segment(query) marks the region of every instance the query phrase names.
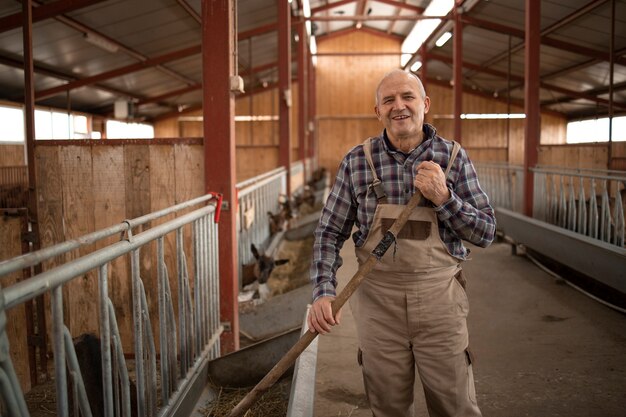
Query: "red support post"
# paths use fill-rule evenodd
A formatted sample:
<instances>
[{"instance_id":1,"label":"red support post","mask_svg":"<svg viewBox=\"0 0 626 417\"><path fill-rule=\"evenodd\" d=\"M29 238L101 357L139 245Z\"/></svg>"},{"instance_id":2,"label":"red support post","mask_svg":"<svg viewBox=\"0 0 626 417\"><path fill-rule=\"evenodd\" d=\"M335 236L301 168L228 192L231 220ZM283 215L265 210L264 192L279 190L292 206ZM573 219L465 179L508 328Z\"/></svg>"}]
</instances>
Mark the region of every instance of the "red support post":
<instances>
[{"instance_id":1,"label":"red support post","mask_svg":"<svg viewBox=\"0 0 626 417\"><path fill-rule=\"evenodd\" d=\"M455 7L454 13L453 47L453 98L454 130L454 135L453 139L462 144L462 134L461 119L462 109L463 87L463 47L462 43L463 35L463 28L461 18L461 7Z\"/></svg>"},{"instance_id":2,"label":"red support post","mask_svg":"<svg viewBox=\"0 0 626 417\"><path fill-rule=\"evenodd\" d=\"M308 52L307 32L303 23L298 26L298 36L299 40L298 45L298 90L299 88L298 100L299 104L298 109L299 154L299 158L304 162L307 156L308 108L307 110L308 94L308 80L307 76L308 72L307 64ZM307 167L305 163L304 168L304 177L306 182L307 178L311 173L307 171Z\"/></svg>"},{"instance_id":3,"label":"red support post","mask_svg":"<svg viewBox=\"0 0 626 417\"><path fill-rule=\"evenodd\" d=\"M236 36L236 0L202 0L202 41L203 83L204 153L205 191L223 194L223 204L218 228L219 238L220 304L221 321L228 324L221 338L221 349L224 354L239 349L238 274L236 223L237 204L235 150L235 101L234 94L230 89L230 78L234 71L235 65L234 56Z\"/></svg>"},{"instance_id":4,"label":"red support post","mask_svg":"<svg viewBox=\"0 0 626 417\"><path fill-rule=\"evenodd\" d=\"M291 112L292 100L291 77L291 9L288 0L278 0L278 58L279 92L279 165L284 166L287 170L287 196L291 197L291 177L290 173L291 159Z\"/></svg>"},{"instance_id":5,"label":"red support post","mask_svg":"<svg viewBox=\"0 0 626 417\"><path fill-rule=\"evenodd\" d=\"M533 209L534 176L530 169L536 166L538 159L538 148L540 141L540 103L539 99L540 79L539 73L540 53L540 0L525 0L526 11L525 20L525 88L524 92L525 104L525 113L524 134L525 140L524 163L524 214L532 217Z\"/></svg>"}]
</instances>

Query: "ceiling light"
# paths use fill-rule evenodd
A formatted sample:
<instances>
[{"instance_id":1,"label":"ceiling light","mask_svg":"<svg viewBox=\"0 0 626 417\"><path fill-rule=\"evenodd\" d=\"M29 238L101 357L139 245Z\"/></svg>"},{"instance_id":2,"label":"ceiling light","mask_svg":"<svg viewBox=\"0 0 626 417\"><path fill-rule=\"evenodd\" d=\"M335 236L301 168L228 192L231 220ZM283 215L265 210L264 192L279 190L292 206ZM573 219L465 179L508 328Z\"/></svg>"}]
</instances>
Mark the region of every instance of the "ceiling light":
<instances>
[{"instance_id":1,"label":"ceiling light","mask_svg":"<svg viewBox=\"0 0 626 417\"><path fill-rule=\"evenodd\" d=\"M438 47L442 47L452 36L451 32L445 32L435 43L436 46Z\"/></svg>"},{"instance_id":2,"label":"ceiling light","mask_svg":"<svg viewBox=\"0 0 626 417\"><path fill-rule=\"evenodd\" d=\"M403 42L401 48L401 53L414 54L435 30L439 25L442 19L422 19L418 21ZM454 6L454 0L432 0L423 13L424 16L446 16ZM402 64L403 66L408 60Z\"/></svg>"},{"instance_id":3,"label":"ceiling light","mask_svg":"<svg viewBox=\"0 0 626 417\"><path fill-rule=\"evenodd\" d=\"M420 61L415 61L417 62L413 63L410 69L413 72L415 72L419 70L422 66L422 62Z\"/></svg>"},{"instance_id":4,"label":"ceiling light","mask_svg":"<svg viewBox=\"0 0 626 417\"><path fill-rule=\"evenodd\" d=\"M103 37L91 32L88 32L83 35L86 41L107 51L113 53L117 52L119 50L119 46L115 43Z\"/></svg>"}]
</instances>

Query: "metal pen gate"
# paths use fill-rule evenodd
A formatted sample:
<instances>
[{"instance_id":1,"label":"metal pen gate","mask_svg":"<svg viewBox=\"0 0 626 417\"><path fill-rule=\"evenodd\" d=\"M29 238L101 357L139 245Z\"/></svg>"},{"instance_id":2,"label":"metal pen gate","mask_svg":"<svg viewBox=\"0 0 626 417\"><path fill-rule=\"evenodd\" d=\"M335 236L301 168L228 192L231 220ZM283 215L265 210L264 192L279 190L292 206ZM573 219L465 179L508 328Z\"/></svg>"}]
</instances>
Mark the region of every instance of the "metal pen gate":
<instances>
[{"instance_id":1,"label":"metal pen gate","mask_svg":"<svg viewBox=\"0 0 626 417\"><path fill-rule=\"evenodd\" d=\"M177 416L190 387L209 360L219 356L219 338L223 330L219 320L219 276L217 223L214 217L216 200L212 195L206 195L75 239L0 263L0 279L8 274L38 265L45 261L112 236L121 235L119 241L0 290L0 394L3 405L10 416L25 416L29 415L11 360L6 332L6 311L43 294L50 294L55 377L57 397L57 416L67 416L69 411L66 365L70 372L75 401L75 415L91 416L91 412L69 331L63 322L63 286L96 269L99 289L98 305L105 416L130 416L130 395L128 371L117 325L115 310L108 293L109 266L114 259L129 256L131 267L136 394L138 416ZM156 256L158 291L158 318L160 350L160 388L157 388L157 354L140 267L140 251L152 243L156 243ZM174 312L169 273L165 260L167 254L177 260L178 314ZM192 242L193 271L188 271L187 262L190 256L184 252L187 239ZM169 234L175 235L175 253L168 253L164 241ZM177 217L150 228L150 222L172 215ZM146 227L145 231L133 234L138 226ZM191 228L190 237L184 234ZM160 393L160 407L157 397Z\"/></svg>"}]
</instances>

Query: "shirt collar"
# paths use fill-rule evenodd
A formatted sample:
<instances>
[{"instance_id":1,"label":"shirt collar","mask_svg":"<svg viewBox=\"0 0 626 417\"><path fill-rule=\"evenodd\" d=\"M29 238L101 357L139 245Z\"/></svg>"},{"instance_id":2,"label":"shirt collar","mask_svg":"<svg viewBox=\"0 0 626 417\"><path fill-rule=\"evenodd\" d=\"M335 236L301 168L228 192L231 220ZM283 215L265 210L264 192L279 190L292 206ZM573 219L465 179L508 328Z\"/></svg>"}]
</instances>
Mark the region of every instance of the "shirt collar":
<instances>
[{"instance_id":1,"label":"shirt collar","mask_svg":"<svg viewBox=\"0 0 626 417\"><path fill-rule=\"evenodd\" d=\"M387 135L386 129L383 129L382 135L383 143L383 147L387 152L391 154L398 153L403 155L406 157L410 155L403 152L394 147ZM424 123L423 126L424 138L421 144L416 147L413 151L421 147L427 142L431 140L435 137L436 133L436 128L430 124Z\"/></svg>"}]
</instances>

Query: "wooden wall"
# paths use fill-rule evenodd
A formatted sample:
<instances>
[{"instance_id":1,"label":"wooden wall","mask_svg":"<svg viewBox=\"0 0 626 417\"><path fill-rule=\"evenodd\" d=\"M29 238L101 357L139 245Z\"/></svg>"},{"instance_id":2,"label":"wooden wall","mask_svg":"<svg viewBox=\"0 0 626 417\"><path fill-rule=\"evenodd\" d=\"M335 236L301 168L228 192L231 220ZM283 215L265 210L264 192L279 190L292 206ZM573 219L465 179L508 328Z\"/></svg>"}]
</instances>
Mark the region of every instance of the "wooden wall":
<instances>
[{"instance_id":1,"label":"wooden wall","mask_svg":"<svg viewBox=\"0 0 626 417\"><path fill-rule=\"evenodd\" d=\"M317 75L317 106L320 165L335 171L343 155L354 146L363 142L367 137L379 134L383 128L374 115L375 89L381 77L390 70L399 66L397 56L376 55L370 56L318 56ZM476 161L498 161L516 163L523 163L524 125L523 119L511 119L507 125L507 120L462 120L462 143L467 149L471 158ZM318 52L340 52L359 51L382 52L400 52L400 41L362 31L318 42ZM427 93L431 100L431 109L425 120L434 125L441 136L453 139L453 114L452 89L435 83L426 83ZM505 113L508 109L506 103L469 93L463 95L463 113ZM542 144L565 143L566 119L543 113L542 118ZM512 108L511 112L524 113L522 108Z\"/></svg>"},{"instance_id":2,"label":"wooden wall","mask_svg":"<svg viewBox=\"0 0 626 417\"><path fill-rule=\"evenodd\" d=\"M28 352L26 318L26 311L25 304L22 304L6 312L6 329L10 347L10 355L23 392L30 390L31 386L28 357ZM15 215L2 212L0 215L0 236L2 240L2 244L0 244L0 261L18 256L22 254L21 242L21 235L23 218ZM21 272L16 272L2 277L2 287L5 288L10 286L21 280Z\"/></svg>"},{"instance_id":3,"label":"wooden wall","mask_svg":"<svg viewBox=\"0 0 626 417\"><path fill-rule=\"evenodd\" d=\"M11 143L0 143L0 167L13 166L22 166L26 164L25 155L25 148L24 143L19 143L15 144Z\"/></svg>"},{"instance_id":4,"label":"wooden wall","mask_svg":"<svg viewBox=\"0 0 626 417\"><path fill-rule=\"evenodd\" d=\"M237 183L278 167L279 155L279 120L268 120L266 121L235 121L236 153L236 167ZM265 91L241 96L237 98L235 108L237 116L278 116L279 108L278 88L269 88ZM203 137L202 109L186 114L181 117L177 116L159 121L155 124L155 136L160 137ZM299 160L298 126L298 101L299 91L297 82L292 82L291 151L292 162ZM210 138L211 141L219 138Z\"/></svg>"},{"instance_id":5,"label":"wooden wall","mask_svg":"<svg viewBox=\"0 0 626 417\"><path fill-rule=\"evenodd\" d=\"M110 140L102 141L57 141L36 146L37 176L42 179L39 185L39 205L40 231L43 247L66 241L175 204L204 194L204 158L201 140L157 141L135 140ZM86 332L98 332L97 287L96 270L64 286L65 321L73 336ZM130 265L126 256L114 261L109 270L109 292L114 304L125 350L130 352L132 337L132 317ZM154 319L158 318L156 271L154 256L156 245L152 244L141 251L141 272L149 305L150 316ZM91 247L84 248L45 263L44 268L48 269L120 240L118 236L114 236ZM168 236L166 240L167 262L173 296L173 300L177 300L176 264L174 260L174 236ZM187 241L188 271L193 271L192 250ZM173 217L152 221L152 227ZM133 230L136 235L150 224ZM158 339L158 325L152 328Z\"/></svg>"}]
</instances>

